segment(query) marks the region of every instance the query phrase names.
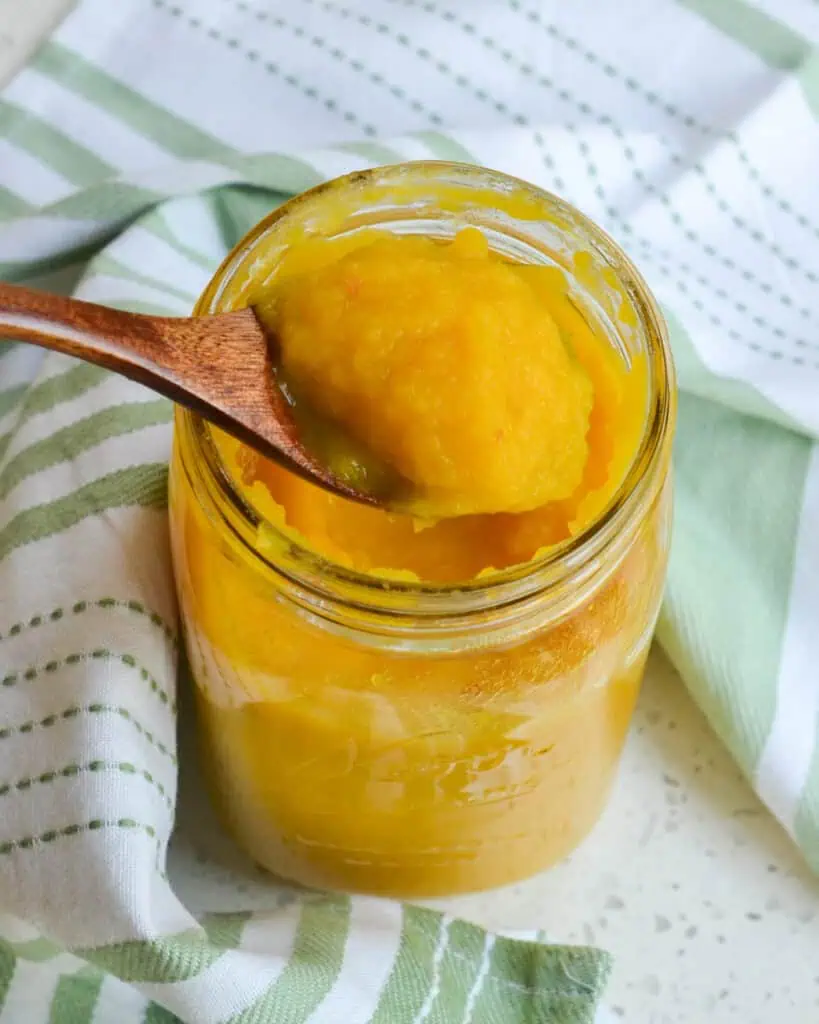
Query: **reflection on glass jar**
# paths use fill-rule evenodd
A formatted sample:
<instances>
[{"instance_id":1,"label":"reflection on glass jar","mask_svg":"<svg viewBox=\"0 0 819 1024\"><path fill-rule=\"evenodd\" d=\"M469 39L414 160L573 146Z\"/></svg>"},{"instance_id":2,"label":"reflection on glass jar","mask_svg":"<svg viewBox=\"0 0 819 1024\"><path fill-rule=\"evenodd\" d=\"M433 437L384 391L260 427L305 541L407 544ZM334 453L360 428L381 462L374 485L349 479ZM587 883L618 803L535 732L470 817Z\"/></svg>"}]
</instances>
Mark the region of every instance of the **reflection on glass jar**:
<instances>
[{"instance_id":1,"label":"reflection on glass jar","mask_svg":"<svg viewBox=\"0 0 819 1024\"><path fill-rule=\"evenodd\" d=\"M661 317L642 280L615 244L577 212L542 191L492 172L460 165L412 164L353 175L287 203L253 231L226 261L196 307L201 314L247 305L268 283L283 252L312 236L338 237L368 228L446 238L467 223L481 227L494 250L517 263L556 266L565 276L577 307L604 335L639 385L636 444L610 499L588 526L556 544L534 535L531 559L452 582L424 582L408 572L368 572L308 542L243 486L234 444L188 412L178 411L171 477L171 527L176 574L189 657L196 685L203 763L224 822L253 859L276 873L309 885L414 897L440 895L508 883L550 866L583 839L603 808L636 699L664 582L670 526L670 452L675 406L673 371Z\"/></svg>"}]
</instances>

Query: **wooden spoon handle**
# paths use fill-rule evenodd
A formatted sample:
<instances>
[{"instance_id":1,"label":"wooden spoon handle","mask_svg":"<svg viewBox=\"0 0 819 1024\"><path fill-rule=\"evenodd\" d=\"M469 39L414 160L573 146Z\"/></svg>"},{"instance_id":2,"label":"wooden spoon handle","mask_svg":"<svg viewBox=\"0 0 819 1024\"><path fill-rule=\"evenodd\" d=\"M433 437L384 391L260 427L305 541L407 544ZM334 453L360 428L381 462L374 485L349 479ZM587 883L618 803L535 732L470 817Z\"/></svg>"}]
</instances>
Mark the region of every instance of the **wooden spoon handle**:
<instances>
[{"instance_id":1,"label":"wooden spoon handle","mask_svg":"<svg viewBox=\"0 0 819 1024\"><path fill-rule=\"evenodd\" d=\"M268 360L263 336L250 310L220 315L218 332L212 318L187 318L157 317L132 313L0 282L0 336L26 341L82 359L120 373L210 417L225 404L235 406L241 380L236 378L235 362L238 357L254 386L246 388L245 401L257 394ZM231 366L230 374L222 371Z\"/></svg>"},{"instance_id":2,"label":"wooden spoon handle","mask_svg":"<svg viewBox=\"0 0 819 1024\"><path fill-rule=\"evenodd\" d=\"M277 397L272 382L266 340L252 311L247 309L214 317L186 318L156 317L132 313L0 282L0 336L29 342L102 366L136 381L205 416L250 443L259 442L256 432L269 444L289 455L288 444L293 444L280 425L272 421L271 409Z\"/></svg>"},{"instance_id":3,"label":"wooden spoon handle","mask_svg":"<svg viewBox=\"0 0 819 1024\"><path fill-rule=\"evenodd\" d=\"M95 350L99 347L110 351L112 359L118 357L117 339L133 332L134 320L138 323L141 318L118 310L52 294L0 282L0 333L7 337L29 342L82 358L87 357L88 348Z\"/></svg>"},{"instance_id":4,"label":"wooden spoon handle","mask_svg":"<svg viewBox=\"0 0 819 1024\"><path fill-rule=\"evenodd\" d=\"M168 318L135 314L0 282L0 336L26 341L95 363L139 382L189 408L308 479L360 501L375 503L372 496L361 494L336 479L322 463L300 443L286 398L276 384L267 335L250 308L208 317Z\"/></svg>"},{"instance_id":5,"label":"wooden spoon handle","mask_svg":"<svg viewBox=\"0 0 819 1024\"><path fill-rule=\"evenodd\" d=\"M208 419L269 456L281 460L301 474L336 486L326 470L300 446L285 400L274 382L267 337L250 308L212 317L172 318L136 314L0 282L0 336L33 343L110 369L151 388Z\"/></svg>"},{"instance_id":6,"label":"wooden spoon handle","mask_svg":"<svg viewBox=\"0 0 819 1024\"><path fill-rule=\"evenodd\" d=\"M159 390L164 390L156 372L179 370L177 346L169 343L167 327L182 322L167 318L158 318L134 314L78 300L0 282L0 335L35 344L92 362L130 377Z\"/></svg>"}]
</instances>

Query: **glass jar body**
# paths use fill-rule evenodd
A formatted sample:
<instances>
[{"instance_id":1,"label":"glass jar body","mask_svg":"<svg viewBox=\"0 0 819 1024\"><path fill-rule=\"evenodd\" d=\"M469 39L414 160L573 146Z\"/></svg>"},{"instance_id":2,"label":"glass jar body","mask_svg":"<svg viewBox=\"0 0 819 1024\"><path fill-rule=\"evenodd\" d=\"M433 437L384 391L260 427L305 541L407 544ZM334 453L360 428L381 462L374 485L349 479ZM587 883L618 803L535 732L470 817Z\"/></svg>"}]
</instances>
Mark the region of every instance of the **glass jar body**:
<instances>
[{"instance_id":1,"label":"glass jar body","mask_svg":"<svg viewBox=\"0 0 819 1024\"><path fill-rule=\"evenodd\" d=\"M170 523L177 588L197 699L203 765L222 818L241 846L263 867L302 884L404 897L430 897L502 885L544 869L573 849L595 822L604 805L635 703L664 584L670 532L670 450L674 419L673 370L660 317L642 281L617 247L576 211L539 190L480 168L425 163L353 175L289 202L239 244L205 291L196 312L211 313L253 303L274 273L277 255L317 235L333 236L371 229L449 237L466 223L480 226L497 252L520 263L551 263L571 278L578 303L593 310L625 360L648 365L645 437L617 497L587 532L530 564L454 586L428 587L359 575L300 547L285 530L260 518L235 490L201 420L178 409L170 481Z\"/></svg>"},{"instance_id":2,"label":"glass jar body","mask_svg":"<svg viewBox=\"0 0 819 1024\"><path fill-rule=\"evenodd\" d=\"M386 651L313 621L243 563L198 502L188 481L178 443L171 471L171 524L176 572L190 663L196 687L203 765L223 821L241 846L264 868L305 885L406 897L429 897L502 885L543 870L570 852L593 826L604 805L636 700L662 592L669 540L670 481L661 487L634 536L625 557L599 589L558 623L546 623L519 644L458 652Z\"/></svg>"}]
</instances>

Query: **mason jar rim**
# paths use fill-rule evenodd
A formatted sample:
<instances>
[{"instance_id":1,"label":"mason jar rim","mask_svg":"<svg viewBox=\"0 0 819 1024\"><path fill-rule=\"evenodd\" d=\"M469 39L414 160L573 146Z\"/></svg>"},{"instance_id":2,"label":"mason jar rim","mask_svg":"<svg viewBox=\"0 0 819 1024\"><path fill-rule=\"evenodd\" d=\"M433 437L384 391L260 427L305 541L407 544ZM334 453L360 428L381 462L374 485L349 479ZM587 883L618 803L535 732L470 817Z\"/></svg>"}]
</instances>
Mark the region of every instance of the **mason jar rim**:
<instances>
[{"instance_id":1,"label":"mason jar rim","mask_svg":"<svg viewBox=\"0 0 819 1024\"><path fill-rule=\"evenodd\" d=\"M441 161L419 161L371 168L332 179L291 198L267 215L239 241L217 270L194 308L194 315L216 313L226 285L250 255L261 250L280 227L332 193L347 189L370 195L400 187L441 187L484 189L501 205L513 194L564 221L578 226L596 252L603 255L634 303L646 338L648 365L648 408L640 443L622 482L604 510L583 530L530 561L456 583L437 583L378 575L356 570L326 557L266 520L235 484L218 453L208 425L199 415L177 407L176 428L184 451L183 466L194 491L237 541L242 554L261 574L274 577L280 588L309 614L332 622L349 621L364 631L386 629L399 634L412 632L419 626L435 634L486 623L486 613L516 623L534 601L551 609L550 618L569 611L623 557L631 534L658 487L657 472L670 441L675 413L675 375L664 318L644 280L629 258L609 235L566 201L521 179L472 164ZM282 556L272 560L255 544L261 528L280 538Z\"/></svg>"}]
</instances>

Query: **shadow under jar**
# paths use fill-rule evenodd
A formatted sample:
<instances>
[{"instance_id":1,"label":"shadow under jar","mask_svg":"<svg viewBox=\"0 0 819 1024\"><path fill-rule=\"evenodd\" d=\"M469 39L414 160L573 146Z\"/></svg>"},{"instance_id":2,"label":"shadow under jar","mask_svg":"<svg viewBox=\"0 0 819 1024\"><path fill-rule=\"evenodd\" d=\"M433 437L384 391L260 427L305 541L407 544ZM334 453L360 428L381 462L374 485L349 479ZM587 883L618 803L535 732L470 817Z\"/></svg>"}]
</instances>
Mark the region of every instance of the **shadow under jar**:
<instances>
[{"instance_id":1,"label":"shadow under jar","mask_svg":"<svg viewBox=\"0 0 819 1024\"><path fill-rule=\"evenodd\" d=\"M531 561L450 585L358 572L305 544L279 520L266 519L230 464L218 431L186 410L178 409L170 484L170 516L175 570L190 664L195 682L203 765L223 821L250 857L276 874L307 885L407 897L430 897L497 886L537 873L569 853L588 832L603 809L637 696L664 583L670 528L670 451L675 415L674 375L662 318L645 284L619 248L586 218L557 198L507 176L466 165L419 162L350 175L293 199L260 223L230 254L197 304L198 315L243 307L264 291L283 252L315 236L334 237L367 229L449 238L464 225L480 226L493 250L518 263L559 266L569 282L573 300L628 366L642 365L640 434L633 457L607 507L578 535L540 552Z\"/></svg>"}]
</instances>

